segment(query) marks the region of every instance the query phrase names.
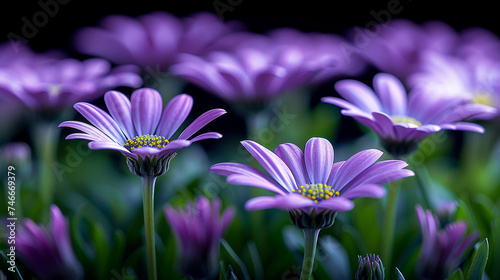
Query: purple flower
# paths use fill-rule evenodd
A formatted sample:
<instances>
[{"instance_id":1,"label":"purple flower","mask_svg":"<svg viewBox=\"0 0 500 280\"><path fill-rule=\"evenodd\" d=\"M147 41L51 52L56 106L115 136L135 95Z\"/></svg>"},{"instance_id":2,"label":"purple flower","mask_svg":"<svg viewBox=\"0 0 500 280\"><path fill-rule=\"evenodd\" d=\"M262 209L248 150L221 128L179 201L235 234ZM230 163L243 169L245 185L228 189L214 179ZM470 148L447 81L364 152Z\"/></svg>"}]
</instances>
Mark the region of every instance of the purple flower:
<instances>
[{"instance_id":1,"label":"purple flower","mask_svg":"<svg viewBox=\"0 0 500 280\"><path fill-rule=\"evenodd\" d=\"M142 79L136 72L138 70L131 66L123 66L112 68L107 60L99 59L91 59L80 61L73 59L64 59L45 62L26 64L28 63L17 63L6 68L0 69L0 93L5 94L20 101L32 109L43 110L58 110L79 101L88 101L97 97L107 90L120 86L139 87L142 83Z\"/></svg>"},{"instance_id":2,"label":"purple flower","mask_svg":"<svg viewBox=\"0 0 500 280\"><path fill-rule=\"evenodd\" d=\"M20 228L16 237L16 249L22 262L40 279L45 279L49 280L54 279L83 279L83 270L81 265L76 258L71 245L68 223L57 206L51 205L51 220L47 228L36 224L31 219L26 219Z\"/></svg>"},{"instance_id":3,"label":"purple flower","mask_svg":"<svg viewBox=\"0 0 500 280\"><path fill-rule=\"evenodd\" d=\"M470 55L469 59L459 58L461 57L428 52L424 55L418 71L409 76L408 82L412 87L435 92L442 96L455 99L462 99L477 106L484 106L495 107L490 109L484 114L475 116L476 119L490 119L499 115L498 108L500 108L500 60L495 61L490 58L483 55Z\"/></svg>"},{"instance_id":4,"label":"purple flower","mask_svg":"<svg viewBox=\"0 0 500 280\"><path fill-rule=\"evenodd\" d=\"M215 132L209 132L190 138L210 121L226 113L223 109L214 109L206 112L195 120L173 141L172 137L185 120L191 110L193 103L192 97L186 94L177 95L169 101L162 113L162 106L163 102L160 94L156 90L148 88L142 88L133 92L130 100L122 93L115 91L109 91L105 94L104 99L110 114L91 104L80 102L74 105L75 109L87 119L92 125L77 121L68 121L61 123L59 127L68 127L77 129L83 132L70 134L66 139L80 139L89 140L89 148L95 150L106 149L118 151L125 155L132 173L141 176L145 175L158 176L167 171L169 160L174 156L176 152L198 141L208 139L220 139L222 135Z\"/></svg>"},{"instance_id":5,"label":"purple flower","mask_svg":"<svg viewBox=\"0 0 500 280\"><path fill-rule=\"evenodd\" d=\"M350 116L375 131L382 139L382 143L389 152L396 156L405 155L417 146L419 141L431 134L444 129L470 131L482 133L484 129L476 124L461 121L478 115L491 112L494 108L469 104L464 104L462 99L451 99L443 97L430 90L424 91L413 91L408 95L402 83L394 76L384 73L378 73L373 80L374 91L366 85L356 80L343 80L336 83L335 88L344 99L333 97L323 97L322 101L336 105L342 108L342 114Z\"/></svg>"},{"instance_id":6,"label":"purple flower","mask_svg":"<svg viewBox=\"0 0 500 280\"><path fill-rule=\"evenodd\" d=\"M330 142L323 138L311 138L306 144L304 152L294 144L288 143L279 145L273 153L257 143L248 140L241 143L267 172L270 176L252 167L237 163L221 163L213 165L210 171L227 177L227 182L236 185L246 185L258 187L269 190L277 194L276 196L268 196L253 198L246 203L246 210L254 210L272 208L276 208L290 211L292 218L303 218L307 220L294 220L295 224L302 228L313 227L319 228L331 226L334 217L327 217L324 221L313 218L322 213L334 215L337 211L348 211L354 207L353 200L359 197L383 197L386 191L381 185L395 180L414 175L413 171L402 169L408 165L403 161L391 160L375 163L382 155L381 151L373 149L361 151L347 160L334 163L334 151Z\"/></svg>"},{"instance_id":7,"label":"purple flower","mask_svg":"<svg viewBox=\"0 0 500 280\"><path fill-rule=\"evenodd\" d=\"M215 199L211 202L205 197L199 197L191 204L186 204L186 210L179 209L175 210L172 206L165 207L165 214L172 230L176 237L178 246L177 250L179 267L183 274L188 275L196 279L210 279L218 273L219 269L219 242L229 226L234 216L234 210L231 208L225 210L220 215L221 203L219 199Z\"/></svg>"},{"instance_id":8,"label":"purple flower","mask_svg":"<svg viewBox=\"0 0 500 280\"><path fill-rule=\"evenodd\" d=\"M402 19L395 19L388 22L378 25L373 32L371 28L363 29L359 27L354 27L350 32L351 41L355 48L353 52L358 53L366 59L379 70L393 74L400 78L403 78L413 71L415 66L419 63L421 53L425 51L431 50L442 53L449 53L454 51L459 40L458 35L448 24L438 21L430 21L420 25L408 20Z\"/></svg>"},{"instance_id":9,"label":"purple flower","mask_svg":"<svg viewBox=\"0 0 500 280\"><path fill-rule=\"evenodd\" d=\"M325 34L306 34L290 29L278 29L266 36L249 33L237 33L227 36L218 43L220 48L226 51L214 51L204 56L188 55L182 55L179 62L170 68L171 73L184 79L220 97L231 100L255 100L271 98L279 94L301 87L311 85L335 76L357 73L363 68L359 59L353 58L348 60L341 50L342 43L347 44L341 38Z\"/></svg>"},{"instance_id":10,"label":"purple flower","mask_svg":"<svg viewBox=\"0 0 500 280\"><path fill-rule=\"evenodd\" d=\"M20 63L29 65L34 64L48 62L60 59L64 56L61 52L57 51L51 51L41 54L35 52L26 45L27 44L10 41L1 43L0 44L0 69L14 65Z\"/></svg>"},{"instance_id":11,"label":"purple flower","mask_svg":"<svg viewBox=\"0 0 500 280\"><path fill-rule=\"evenodd\" d=\"M449 224L442 230L438 218L428 210L425 211L420 205L416 205L416 211L422 234L422 247L417 262L417 273L421 279L446 279L461 263L466 254L478 238L480 233L477 230L467 236L467 224L463 221L459 221Z\"/></svg>"},{"instance_id":12,"label":"purple flower","mask_svg":"<svg viewBox=\"0 0 500 280\"><path fill-rule=\"evenodd\" d=\"M29 145L23 142L11 142L0 147L0 153L1 161L7 165L14 165L16 168L21 166L25 167L30 164L31 158L31 149Z\"/></svg>"},{"instance_id":13,"label":"purple flower","mask_svg":"<svg viewBox=\"0 0 500 280\"><path fill-rule=\"evenodd\" d=\"M216 15L209 13L198 13L185 18L178 18L170 13L158 11L135 18L122 15L112 15L105 18L101 21L100 27L86 27L78 32L75 39L75 46L80 52L105 58L119 64L133 64L144 68L148 66L167 68L176 61L179 53L202 54L209 50L218 39L241 28L239 23L223 23Z\"/></svg>"},{"instance_id":14,"label":"purple flower","mask_svg":"<svg viewBox=\"0 0 500 280\"><path fill-rule=\"evenodd\" d=\"M363 258L358 254L358 266L355 275L355 280L385 280L385 269L381 260L379 256L374 254L368 254Z\"/></svg>"}]
</instances>

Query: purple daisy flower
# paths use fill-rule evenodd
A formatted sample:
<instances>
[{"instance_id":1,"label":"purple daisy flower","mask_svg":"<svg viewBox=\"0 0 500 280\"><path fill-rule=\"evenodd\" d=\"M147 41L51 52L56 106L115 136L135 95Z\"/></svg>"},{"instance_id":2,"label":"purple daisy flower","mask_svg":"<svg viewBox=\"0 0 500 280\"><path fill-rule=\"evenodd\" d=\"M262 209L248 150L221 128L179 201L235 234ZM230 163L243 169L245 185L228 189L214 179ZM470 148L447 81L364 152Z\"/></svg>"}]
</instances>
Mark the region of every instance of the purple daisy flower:
<instances>
[{"instance_id":1,"label":"purple daisy flower","mask_svg":"<svg viewBox=\"0 0 500 280\"><path fill-rule=\"evenodd\" d=\"M66 139L80 139L89 140L89 148L95 150L106 149L119 151L126 156L131 172L139 176L159 176L167 171L169 160L180 150L198 141L208 139L220 139L222 135L215 132L209 132L190 138L208 123L226 112L222 109L214 109L206 112L195 120L173 141L172 137L185 120L191 110L193 103L192 97L186 94L177 95L169 101L162 113L162 106L163 102L160 94L156 90L148 88L142 88L133 92L130 100L122 93L115 91L109 91L105 94L104 99L110 114L91 104L79 102L73 107L88 120L92 125L77 121L70 121L62 122L59 126L77 129L83 132L70 134Z\"/></svg>"},{"instance_id":2,"label":"purple daisy flower","mask_svg":"<svg viewBox=\"0 0 500 280\"><path fill-rule=\"evenodd\" d=\"M239 185L249 185L269 190L279 195L253 198L246 203L246 210L252 210L276 208L290 211L294 223L300 227L326 227L333 225L333 217L324 221L316 220L301 220L302 216L328 215L341 211L351 210L354 206L352 200L361 197L383 197L387 191L380 185L415 174L411 170L402 169L407 166L406 162L398 160L389 160L376 163L383 153L375 149L361 151L347 160L334 163L334 150L330 142L323 138L311 138L306 144L304 152L298 147L291 143L280 144L273 153L259 144L252 141L243 141L242 144L267 172L270 177L257 169L240 163L221 163L213 165L210 171L227 177L228 183Z\"/></svg>"},{"instance_id":3,"label":"purple daisy flower","mask_svg":"<svg viewBox=\"0 0 500 280\"><path fill-rule=\"evenodd\" d=\"M31 219L26 219L21 227L20 227L16 237L16 249L22 262L40 279L45 279L49 280L54 279L83 279L83 270L73 251L69 234L69 227L66 219L56 205L51 205L51 220L47 228L36 224Z\"/></svg>"},{"instance_id":4,"label":"purple daisy flower","mask_svg":"<svg viewBox=\"0 0 500 280\"><path fill-rule=\"evenodd\" d=\"M122 15L112 15L105 18L101 21L100 27L88 27L80 29L75 38L75 46L80 52L105 58L118 64L134 64L143 68L159 66L166 69L172 64L176 62L179 54L186 53L199 55L208 51L217 40L226 35L241 29L241 24L235 22L225 23L213 14L204 12L195 14L185 18L179 18L169 13L157 11L134 18Z\"/></svg>"},{"instance_id":5,"label":"purple daisy flower","mask_svg":"<svg viewBox=\"0 0 500 280\"><path fill-rule=\"evenodd\" d=\"M476 119L490 119L499 115L498 108L500 108L500 60L495 61L490 58L483 55L470 55L468 59L435 53L428 53L423 56L419 70L409 76L408 82L412 87L435 92L442 96L446 96L449 98L460 99L478 106L486 106L496 108L484 108L488 111L484 114L475 116Z\"/></svg>"},{"instance_id":6,"label":"purple daisy flower","mask_svg":"<svg viewBox=\"0 0 500 280\"><path fill-rule=\"evenodd\" d=\"M176 209L169 205L164 210L169 224L176 237L178 246L177 252L178 256L178 264L181 271L184 275L188 275L196 279L211 279L219 272L219 246L220 240L229 226L234 216L234 211L231 207L225 210L220 215L221 205L220 199L215 199L211 202L205 197L199 197L192 203L186 204L186 210Z\"/></svg>"},{"instance_id":7,"label":"purple daisy flower","mask_svg":"<svg viewBox=\"0 0 500 280\"><path fill-rule=\"evenodd\" d=\"M18 63L27 64L34 64L53 61L58 59L62 59L64 56L61 52L57 51L51 51L44 53L40 54L35 52L24 43L13 43L11 41L7 42L0 43L0 68L10 67L11 66Z\"/></svg>"},{"instance_id":8,"label":"purple daisy flower","mask_svg":"<svg viewBox=\"0 0 500 280\"><path fill-rule=\"evenodd\" d=\"M416 210L417 216L422 234L422 247L417 262L417 273L421 279L446 279L461 263L466 254L479 237L479 233L477 230L467 235L467 224L463 221L458 221L454 223L447 224L445 228L441 230L439 219L429 210L425 211L420 205L416 205Z\"/></svg>"},{"instance_id":9,"label":"purple daisy flower","mask_svg":"<svg viewBox=\"0 0 500 280\"><path fill-rule=\"evenodd\" d=\"M4 94L20 101L32 109L41 110L48 110L52 111L61 109L69 105L79 101L88 101L97 97L107 90L120 86L137 87L142 84L142 79L137 73L136 67L132 66L123 66L112 68L110 64L106 60L100 59L88 59L83 61L79 61L74 59L63 59L46 62L34 63L17 63L6 68L0 69L0 93Z\"/></svg>"},{"instance_id":10,"label":"purple daisy flower","mask_svg":"<svg viewBox=\"0 0 500 280\"><path fill-rule=\"evenodd\" d=\"M220 97L231 100L257 100L268 99L299 87L311 85L335 76L359 73L363 67L360 59L353 58L348 60L338 45L349 44L340 38L332 35L322 34L307 34L291 29L278 29L266 36L249 33L237 33L227 36L218 43L219 48L225 51L214 51L204 56L188 55L182 55L179 62L170 68L171 73L184 79Z\"/></svg>"},{"instance_id":11,"label":"purple daisy flower","mask_svg":"<svg viewBox=\"0 0 500 280\"><path fill-rule=\"evenodd\" d=\"M375 74L373 81L374 91L366 85L356 80L343 80L336 83L335 88L344 99L333 97L323 97L322 101L336 105L342 108L341 114L352 117L378 134L382 140L383 146L394 156L403 156L415 149L420 140L431 134L445 129L450 130L457 130L470 131L482 133L484 129L477 124L460 121L486 113L492 112L493 108L482 106L475 106L471 104L464 104L463 100L445 98L430 90L424 91L413 91L408 95L402 83L392 75L384 73Z\"/></svg>"}]
</instances>

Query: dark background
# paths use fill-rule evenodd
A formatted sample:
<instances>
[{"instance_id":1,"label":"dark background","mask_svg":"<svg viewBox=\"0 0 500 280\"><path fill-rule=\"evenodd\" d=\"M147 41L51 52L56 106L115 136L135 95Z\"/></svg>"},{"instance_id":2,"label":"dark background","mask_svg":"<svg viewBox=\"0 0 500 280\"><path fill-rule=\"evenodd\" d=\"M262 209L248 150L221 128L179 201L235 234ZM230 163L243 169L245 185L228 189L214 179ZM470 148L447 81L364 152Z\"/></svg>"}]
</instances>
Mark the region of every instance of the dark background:
<instances>
[{"instance_id":1,"label":"dark background","mask_svg":"<svg viewBox=\"0 0 500 280\"><path fill-rule=\"evenodd\" d=\"M333 32L341 35L351 26L364 26L374 19L373 13L379 13L390 5L395 5L402 8L400 13L392 17L411 19L416 22L423 22L429 20L443 20L458 30L471 26L481 26L499 34L500 28L498 21L498 11L494 6L494 1L422 1L416 0L356 1L283 1L227 0L217 0L221 3L232 3L236 5L224 13L224 20L238 20L244 22L249 30L255 32L262 32L277 27L294 27L304 31ZM7 33L12 32L22 36L23 16L33 23L33 16L42 9L39 3L57 2L60 10L52 17L46 23L28 43L33 49L41 51L54 48L62 48L68 51L72 51L71 41L72 33L80 27L96 25L103 16L110 14L123 14L135 16L157 10L164 10L180 16L186 16L194 12L201 11L216 12L213 0L195 1L132 1L58 0L67 4L61 4L55 0L9 1L9 7L3 6L1 13L1 23L0 27L2 40L7 40Z\"/></svg>"}]
</instances>

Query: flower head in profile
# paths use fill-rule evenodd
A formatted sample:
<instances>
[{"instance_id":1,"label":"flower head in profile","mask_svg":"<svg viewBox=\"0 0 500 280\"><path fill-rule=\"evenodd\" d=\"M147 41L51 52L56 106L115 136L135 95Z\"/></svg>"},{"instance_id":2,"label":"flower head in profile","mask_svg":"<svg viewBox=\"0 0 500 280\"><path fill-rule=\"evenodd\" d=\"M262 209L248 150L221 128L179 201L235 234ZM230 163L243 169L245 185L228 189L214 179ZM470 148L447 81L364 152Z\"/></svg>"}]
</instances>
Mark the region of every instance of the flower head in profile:
<instances>
[{"instance_id":1,"label":"flower head in profile","mask_svg":"<svg viewBox=\"0 0 500 280\"><path fill-rule=\"evenodd\" d=\"M490 112L495 109L489 107L466 104L460 99L452 99L443 97L431 90L423 91L413 91L408 95L402 83L394 76L384 73L378 73L373 80L373 90L361 82L353 80L343 80L336 83L335 88L344 99L333 97L323 97L322 101L336 105L342 108L341 114L352 117L378 134L382 140L383 146L394 156L403 156L415 149L420 141L428 135L445 129L454 130L472 131L481 133L485 130L479 125L462 121L484 113Z\"/></svg>"},{"instance_id":2,"label":"flower head in profile","mask_svg":"<svg viewBox=\"0 0 500 280\"><path fill-rule=\"evenodd\" d=\"M441 228L439 220L430 210L424 210L420 205L416 205L416 211L418 220L422 234L422 247L417 262L417 273L421 279L446 279L461 263L466 254L477 240L479 236L479 232L477 230L467 235L467 224L463 221L459 221L452 223L446 225L444 229Z\"/></svg>"},{"instance_id":3,"label":"flower head in profile","mask_svg":"<svg viewBox=\"0 0 500 280\"><path fill-rule=\"evenodd\" d=\"M358 266L355 275L355 280L385 280L385 269L381 260L379 256L374 254L367 254L364 258L358 255Z\"/></svg>"},{"instance_id":4,"label":"flower head in profile","mask_svg":"<svg viewBox=\"0 0 500 280\"><path fill-rule=\"evenodd\" d=\"M294 224L301 228L322 228L332 226L337 211L349 211L354 207L353 200L359 197L381 197L385 195L385 189L380 185L415 174L411 171L403 168L407 166L406 162L398 160L392 160L376 162L382 155L381 151L374 149L364 150L354 155L345 161L334 162L334 150L330 142L323 138L311 138L306 144L304 152L294 144L288 143L279 145L273 153L259 144L248 140L241 143L269 175L255 168L239 163L221 163L213 165L210 171L227 177L227 182L232 184L253 186L269 190L277 194L276 196L266 196L253 198L246 203L246 210L253 210L275 208L288 210Z\"/></svg>"},{"instance_id":5,"label":"flower head in profile","mask_svg":"<svg viewBox=\"0 0 500 280\"><path fill-rule=\"evenodd\" d=\"M220 215L221 205L220 199L214 199L211 204L207 197L200 197L191 203L186 203L186 209L175 209L170 205L165 208L165 213L169 224L177 239L178 247L178 264L183 274L191 276L194 279L210 279L219 272L219 246L220 240L229 226L234 216L234 211L231 207L225 210Z\"/></svg>"},{"instance_id":6,"label":"flower head in profile","mask_svg":"<svg viewBox=\"0 0 500 280\"><path fill-rule=\"evenodd\" d=\"M181 56L179 62L171 67L172 74L184 79L216 95L229 100L266 100L286 92L298 88L312 85L329 78L344 74L359 72L362 68L361 60L354 57L348 62L339 45L346 44L341 38L325 34L307 34L291 29L279 29L266 36L249 33L237 33L227 36L218 43L219 49L203 56L189 55Z\"/></svg>"},{"instance_id":7,"label":"flower head in profile","mask_svg":"<svg viewBox=\"0 0 500 280\"><path fill-rule=\"evenodd\" d=\"M161 11L157 11L134 18L123 15L110 15L101 20L100 27L85 27L78 31L75 38L75 46L80 52L105 58L117 64L133 64L142 68L159 66L164 69L176 62L179 54L186 53L198 55L206 53L218 39L241 28L241 24L234 22L224 23L216 15L205 12L200 12L184 18L179 18L172 14Z\"/></svg>"},{"instance_id":8,"label":"flower head in profile","mask_svg":"<svg viewBox=\"0 0 500 280\"><path fill-rule=\"evenodd\" d=\"M125 155L131 172L139 176L158 176L167 172L170 159L180 150L200 140L222 138L221 134L214 132L205 133L191 138L198 131L213 120L226 112L221 109L214 109L206 112L193 121L175 140L171 138L187 118L191 110L193 103L192 97L186 94L178 95L171 99L162 111L163 102L161 96L156 90L149 88L142 88L133 92L130 99L122 93L115 91L109 91L105 94L104 98L109 114L92 104L80 102L74 105L75 109L87 119L91 124L75 121L62 122L59 126L77 129L84 133L72 133L65 139L80 139L89 140L89 148L95 150L106 149L118 151Z\"/></svg>"},{"instance_id":9,"label":"flower head in profile","mask_svg":"<svg viewBox=\"0 0 500 280\"><path fill-rule=\"evenodd\" d=\"M79 101L89 101L96 98L106 91L120 86L137 87L142 84L142 79L137 73L136 66L121 66L112 68L108 61L101 59L89 59L82 61L69 58L45 61L37 63L16 63L8 67L0 69L0 91L7 97L20 101L33 110L54 112L67 107Z\"/></svg>"},{"instance_id":10,"label":"flower head in profile","mask_svg":"<svg viewBox=\"0 0 500 280\"><path fill-rule=\"evenodd\" d=\"M22 262L40 279L44 280L61 279L83 279L83 270L81 265L76 258L71 245L68 222L56 205L51 206L51 220L47 228L36 224L31 219L26 219L21 227L20 227L16 237L16 249Z\"/></svg>"}]
</instances>

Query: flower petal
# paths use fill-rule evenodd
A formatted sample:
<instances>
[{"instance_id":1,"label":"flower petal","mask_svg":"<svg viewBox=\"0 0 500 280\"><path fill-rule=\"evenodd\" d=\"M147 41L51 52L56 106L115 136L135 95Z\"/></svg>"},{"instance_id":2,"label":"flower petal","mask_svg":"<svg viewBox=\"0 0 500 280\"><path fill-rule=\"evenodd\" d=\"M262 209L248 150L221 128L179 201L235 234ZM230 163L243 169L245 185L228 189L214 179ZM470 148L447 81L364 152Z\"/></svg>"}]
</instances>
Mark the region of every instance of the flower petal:
<instances>
[{"instance_id":1,"label":"flower petal","mask_svg":"<svg viewBox=\"0 0 500 280\"><path fill-rule=\"evenodd\" d=\"M195 142L208 139L219 139L223 137L222 134L215 132L208 132L203 134L202 134L195 137L190 140L191 142Z\"/></svg>"},{"instance_id":2,"label":"flower petal","mask_svg":"<svg viewBox=\"0 0 500 280\"><path fill-rule=\"evenodd\" d=\"M286 195L277 195L272 197L266 196L258 197L250 199L245 205L245 208L250 211L255 210L275 208L284 210L301 209L301 208L314 206L315 202L309 199L296 194L290 194Z\"/></svg>"},{"instance_id":3,"label":"flower petal","mask_svg":"<svg viewBox=\"0 0 500 280\"><path fill-rule=\"evenodd\" d=\"M348 159L339 169L332 184L333 188L342 193L347 190L342 190L346 184L374 163L384 154L380 151L375 149L370 149L359 152Z\"/></svg>"},{"instance_id":4,"label":"flower petal","mask_svg":"<svg viewBox=\"0 0 500 280\"><path fill-rule=\"evenodd\" d=\"M77 121L66 121L62 123L57 127L65 127L77 129L93 137L93 141L104 141L111 140L108 136L95 127L90 125L89 124Z\"/></svg>"},{"instance_id":5,"label":"flower petal","mask_svg":"<svg viewBox=\"0 0 500 280\"><path fill-rule=\"evenodd\" d=\"M285 163L275 154L270 151L259 144L249 140L240 142L248 151L259 163L268 173L271 177L289 192L296 188L295 181L291 171Z\"/></svg>"},{"instance_id":6,"label":"flower petal","mask_svg":"<svg viewBox=\"0 0 500 280\"><path fill-rule=\"evenodd\" d=\"M403 116L407 115L407 94L406 90L401 82L394 76L390 74L384 73L376 74L373 80L373 85L376 92L380 98L382 104L387 113L394 115Z\"/></svg>"},{"instance_id":7,"label":"flower petal","mask_svg":"<svg viewBox=\"0 0 500 280\"><path fill-rule=\"evenodd\" d=\"M124 137L117 123L105 112L99 108L91 104L87 103L79 102L74 105L74 108L91 123L104 133L111 139L121 145L125 144Z\"/></svg>"},{"instance_id":8,"label":"flower petal","mask_svg":"<svg viewBox=\"0 0 500 280\"><path fill-rule=\"evenodd\" d=\"M312 137L306 144L304 155L305 160L305 164L310 182L313 184L325 184L327 181L331 171L333 165L334 159L334 150L330 142L323 138Z\"/></svg>"},{"instance_id":9,"label":"flower petal","mask_svg":"<svg viewBox=\"0 0 500 280\"><path fill-rule=\"evenodd\" d=\"M283 195L287 194L288 192L281 187L276 185L272 183L267 180L262 179L247 175L233 174L234 175L229 175L227 178L227 182L231 184L237 185L241 185L257 187L271 191L278 194Z\"/></svg>"},{"instance_id":10,"label":"flower petal","mask_svg":"<svg viewBox=\"0 0 500 280\"><path fill-rule=\"evenodd\" d=\"M340 95L345 99L358 107L362 110L367 112L382 111L379 99L378 98L373 91L373 90L366 85L358 81L352 80L342 80L335 83L335 88Z\"/></svg>"},{"instance_id":11,"label":"flower petal","mask_svg":"<svg viewBox=\"0 0 500 280\"><path fill-rule=\"evenodd\" d=\"M135 138L133 137L137 136L132 122L131 109L131 104L129 99L123 94L117 91L109 91L104 95L104 99L109 112L113 118L117 123L120 127L122 131L128 139Z\"/></svg>"},{"instance_id":12,"label":"flower petal","mask_svg":"<svg viewBox=\"0 0 500 280\"><path fill-rule=\"evenodd\" d=\"M157 155L157 157L161 157L166 155L169 154L175 153L180 150L191 145L191 141L183 139L178 139L172 141L161 150Z\"/></svg>"},{"instance_id":13,"label":"flower petal","mask_svg":"<svg viewBox=\"0 0 500 280\"><path fill-rule=\"evenodd\" d=\"M193 102L193 98L186 94L182 94L176 96L169 101L165 108L158 127L156 134L166 137L169 140L172 136L182 124L185 120L189 114L192 108Z\"/></svg>"},{"instance_id":14,"label":"flower petal","mask_svg":"<svg viewBox=\"0 0 500 280\"><path fill-rule=\"evenodd\" d=\"M346 198L342 197L335 197L321 201L317 204L316 204L315 208L322 210L341 211L348 211L354 208L354 203L350 200Z\"/></svg>"},{"instance_id":15,"label":"flower petal","mask_svg":"<svg viewBox=\"0 0 500 280\"><path fill-rule=\"evenodd\" d=\"M110 141L92 141L94 142L89 142L88 147L93 150L102 150L100 149L114 150L119 151L125 154L134 158L138 158L132 154L132 153L122 146L114 142Z\"/></svg>"},{"instance_id":16,"label":"flower petal","mask_svg":"<svg viewBox=\"0 0 500 280\"><path fill-rule=\"evenodd\" d=\"M296 187L301 186L309 183L309 179L307 175L307 172L304 159L304 155L302 151L299 147L294 144L290 143L285 143L280 145L275 149L274 153L288 166L291 171L296 182Z\"/></svg>"},{"instance_id":17,"label":"flower petal","mask_svg":"<svg viewBox=\"0 0 500 280\"><path fill-rule=\"evenodd\" d=\"M156 90L149 88L142 88L134 91L131 97L131 110L133 123L138 136L149 134L153 135L154 134L161 116L162 108L163 105L161 96Z\"/></svg>"},{"instance_id":18,"label":"flower petal","mask_svg":"<svg viewBox=\"0 0 500 280\"><path fill-rule=\"evenodd\" d=\"M385 188L381 187L380 185L370 184L365 184L363 185L357 186L351 189L342 195L342 197L352 200L353 200L360 197L370 197L379 198L383 197L386 193L386 192Z\"/></svg>"},{"instance_id":19,"label":"flower petal","mask_svg":"<svg viewBox=\"0 0 500 280\"><path fill-rule=\"evenodd\" d=\"M187 139L206 125L215 119L226 113L226 111L222 109L213 109L209 111L208 111L201 115L190 124L181 134L178 138L179 139Z\"/></svg>"}]
</instances>

